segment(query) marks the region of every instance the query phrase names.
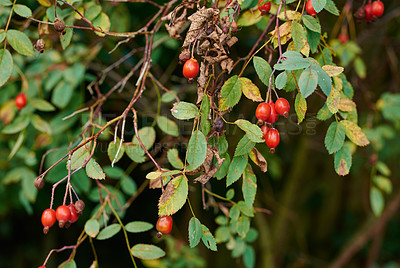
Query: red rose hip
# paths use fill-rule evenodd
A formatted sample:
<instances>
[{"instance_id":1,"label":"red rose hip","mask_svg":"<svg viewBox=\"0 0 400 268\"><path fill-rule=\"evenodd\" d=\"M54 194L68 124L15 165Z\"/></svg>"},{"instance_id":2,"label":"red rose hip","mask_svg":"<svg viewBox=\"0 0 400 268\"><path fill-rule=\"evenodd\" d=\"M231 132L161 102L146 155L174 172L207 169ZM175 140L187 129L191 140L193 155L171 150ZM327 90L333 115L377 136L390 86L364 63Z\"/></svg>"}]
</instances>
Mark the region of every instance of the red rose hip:
<instances>
[{"instance_id":1,"label":"red rose hip","mask_svg":"<svg viewBox=\"0 0 400 268\"><path fill-rule=\"evenodd\" d=\"M372 16L377 17L377 18L382 16L384 12L384 6L383 2L382 2L378 0L379 1L375 1L372 3L371 10Z\"/></svg>"},{"instance_id":2,"label":"red rose hip","mask_svg":"<svg viewBox=\"0 0 400 268\"><path fill-rule=\"evenodd\" d=\"M278 130L274 128L273 128L269 130L265 138L266 145L270 148L270 152L273 153L275 152L275 149L278 145L280 141L280 135Z\"/></svg>"},{"instance_id":3,"label":"red rose hip","mask_svg":"<svg viewBox=\"0 0 400 268\"><path fill-rule=\"evenodd\" d=\"M172 228L173 221L171 216L163 216L159 218L156 224L156 228L158 232L157 237L161 237L164 234L169 234Z\"/></svg>"},{"instance_id":4,"label":"red rose hip","mask_svg":"<svg viewBox=\"0 0 400 268\"><path fill-rule=\"evenodd\" d=\"M23 93L21 93L17 95L15 99L15 104L18 109L22 109L23 108L26 106L27 100L26 95Z\"/></svg>"},{"instance_id":5,"label":"red rose hip","mask_svg":"<svg viewBox=\"0 0 400 268\"><path fill-rule=\"evenodd\" d=\"M56 220L56 212L52 209L49 208L49 209L44 210L41 217L41 221L44 228L43 230L44 234L47 234L49 230L49 228L55 224Z\"/></svg>"},{"instance_id":6,"label":"red rose hip","mask_svg":"<svg viewBox=\"0 0 400 268\"><path fill-rule=\"evenodd\" d=\"M306 11L309 15L313 16L317 15L317 13L313 7L312 2L311 0L308 0L306 4Z\"/></svg>"},{"instance_id":7,"label":"red rose hip","mask_svg":"<svg viewBox=\"0 0 400 268\"><path fill-rule=\"evenodd\" d=\"M368 21L372 21L373 19L372 9L372 5L370 3L364 6L366 7L364 7L365 13L365 19Z\"/></svg>"},{"instance_id":8,"label":"red rose hip","mask_svg":"<svg viewBox=\"0 0 400 268\"><path fill-rule=\"evenodd\" d=\"M270 114L268 120L266 120L266 122L272 124L276 122L278 120L279 116L276 111L275 105L271 99L270 102L268 104L270 107Z\"/></svg>"},{"instance_id":9,"label":"red rose hip","mask_svg":"<svg viewBox=\"0 0 400 268\"><path fill-rule=\"evenodd\" d=\"M266 121L268 120L271 113L271 109L269 104L264 102L259 104L256 110L256 115L257 119L258 119L265 122Z\"/></svg>"},{"instance_id":10,"label":"red rose hip","mask_svg":"<svg viewBox=\"0 0 400 268\"><path fill-rule=\"evenodd\" d=\"M58 207L56 211L56 217L59 223L59 227L62 228L64 227L66 223L70 220L71 216L71 212L68 206L64 205L62 205Z\"/></svg>"},{"instance_id":11,"label":"red rose hip","mask_svg":"<svg viewBox=\"0 0 400 268\"><path fill-rule=\"evenodd\" d=\"M258 8L261 13L265 14L269 12L271 8L271 2L267 2L263 4L264 0L260 0L258 3Z\"/></svg>"},{"instance_id":12,"label":"red rose hip","mask_svg":"<svg viewBox=\"0 0 400 268\"><path fill-rule=\"evenodd\" d=\"M267 125L263 125L261 128L261 129L263 133L263 138L264 140L267 134L270 129Z\"/></svg>"},{"instance_id":13,"label":"red rose hip","mask_svg":"<svg viewBox=\"0 0 400 268\"><path fill-rule=\"evenodd\" d=\"M72 223L76 222L78 220L79 216L77 212L77 210L74 205L75 204L71 204L67 207L70 209L70 220L68 220Z\"/></svg>"},{"instance_id":14,"label":"red rose hip","mask_svg":"<svg viewBox=\"0 0 400 268\"><path fill-rule=\"evenodd\" d=\"M279 98L275 103L275 108L276 112L280 115L282 115L286 118L288 118L290 107L290 105L288 101L284 98Z\"/></svg>"},{"instance_id":15,"label":"red rose hip","mask_svg":"<svg viewBox=\"0 0 400 268\"><path fill-rule=\"evenodd\" d=\"M188 60L187 60L184 65L183 68L183 74L186 78L191 79L197 76L197 75L199 71L199 65L196 59L192 58Z\"/></svg>"}]
</instances>

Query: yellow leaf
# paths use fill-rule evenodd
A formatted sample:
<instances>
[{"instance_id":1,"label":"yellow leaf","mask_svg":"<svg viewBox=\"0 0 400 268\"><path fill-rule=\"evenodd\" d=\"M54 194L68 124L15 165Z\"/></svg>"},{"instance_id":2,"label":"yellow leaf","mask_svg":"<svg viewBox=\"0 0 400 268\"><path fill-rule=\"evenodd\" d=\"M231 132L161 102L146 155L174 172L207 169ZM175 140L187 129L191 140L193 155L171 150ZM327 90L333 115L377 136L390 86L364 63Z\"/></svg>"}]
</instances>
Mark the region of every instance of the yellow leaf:
<instances>
[{"instance_id":1,"label":"yellow leaf","mask_svg":"<svg viewBox=\"0 0 400 268\"><path fill-rule=\"evenodd\" d=\"M242 91L247 98L254 101L259 102L263 101L263 99L261 96L259 89L250 79L242 77L240 77L240 80L242 84Z\"/></svg>"},{"instance_id":2,"label":"yellow leaf","mask_svg":"<svg viewBox=\"0 0 400 268\"><path fill-rule=\"evenodd\" d=\"M343 120L339 122L345 127L346 131L346 136L355 144L359 146L365 146L369 144L370 143L368 139L360 127L356 124L348 120Z\"/></svg>"},{"instance_id":3,"label":"yellow leaf","mask_svg":"<svg viewBox=\"0 0 400 268\"><path fill-rule=\"evenodd\" d=\"M337 76L340 74L344 71L344 68L339 66L329 65L325 65L322 67L323 69L330 77Z\"/></svg>"},{"instance_id":4,"label":"yellow leaf","mask_svg":"<svg viewBox=\"0 0 400 268\"><path fill-rule=\"evenodd\" d=\"M293 22L289 21L284 23L279 27L279 34L281 38L285 36L290 34L292 29L292 23ZM270 32L273 38L277 38L276 29Z\"/></svg>"},{"instance_id":5,"label":"yellow leaf","mask_svg":"<svg viewBox=\"0 0 400 268\"><path fill-rule=\"evenodd\" d=\"M300 19L302 15L299 12L291 10L287 10L286 13L287 19L291 21L293 20L297 20ZM278 17L281 20L286 20L285 13L284 11L280 13Z\"/></svg>"},{"instance_id":6,"label":"yellow leaf","mask_svg":"<svg viewBox=\"0 0 400 268\"><path fill-rule=\"evenodd\" d=\"M249 10L242 13L241 14L238 21L238 26L241 27L245 27L254 25L262 19L261 13L258 9L254 12Z\"/></svg>"},{"instance_id":7,"label":"yellow leaf","mask_svg":"<svg viewBox=\"0 0 400 268\"><path fill-rule=\"evenodd\" d=\"M339 107L340 97L340 92L333 87L332 88L331 92L326 101L327 106L330 112L334 114L337 113Z\"/></svg>"},{"instance_id":8,"label":"yellow leaf","mask_svg":"<svg viewBox=\"0 0 400 268\"><path fill-rule=\"evenodd\" d=\"M49 1L51 0L38 0L36 1L40 3L39 4L45 7L49 7L53 4Z\"/></svg>"},{"instance_id":9,"label":"yellow leaf","mask_svg":"<svg viewBox=\"0 0 400 268\"><path fill-rule=\"evenodd\" d=\"M351 100L344 98L342 98L341 100L340 98L339 109L346 112L353 111L355 108L356 110L356 104Z\"/></svg>"},{"instance_id":10,"label":"yellow leaf","mask_svg":"<svg viewBox=\"0 0 400 268\"><path fill-rule=\"evenodd\" d=\"M341 91L343 88L343 82L341 78L339 77L333 77L333 83L335 88L339 91Z\"/></svg>"}]
</instances>

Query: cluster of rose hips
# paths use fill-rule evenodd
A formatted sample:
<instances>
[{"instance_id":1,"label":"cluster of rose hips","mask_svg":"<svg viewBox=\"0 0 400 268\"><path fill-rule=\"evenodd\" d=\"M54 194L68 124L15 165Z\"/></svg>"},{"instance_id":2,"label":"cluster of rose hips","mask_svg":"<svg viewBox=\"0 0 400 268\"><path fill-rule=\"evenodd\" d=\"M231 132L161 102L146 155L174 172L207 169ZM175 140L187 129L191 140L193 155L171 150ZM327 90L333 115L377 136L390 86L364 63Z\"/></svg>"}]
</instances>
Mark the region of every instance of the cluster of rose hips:
<instances>
[{"instance_id":1,"label":"cluster of rose hips","mask_svg":"<svg viewBox=\"0 0 400 268\"><path fill-rule=\"evenodd\" d=\"M81 200L77 200L74 205L72 202L70 205L60 205L55 211L51 208L44 210L42 214L41 221L44 227L43 231L44 235L48 233L50 227L51 227L55 224L56 220L59 222L59 227L62 228L64 227L67 228L73 223L77 221L83 210L86 204Z\"/></svg>"},{"instance_id":2,"label":"cluster of rose hips","mask_svg":"<svg viewBox=\"0 0 400 268\"><path fill-rule=\"evenodd\" d=\"M163 216L159 218L156 224L156 228L158 232L157 235L158 238L161 238L163 234L167 234L171 232L173 221L171 216Z\"/></svg>"},{"instance_id":3,"label":"cluster of rose hips","mask_svg":"<svg viewBox=\"0 0 400 268\"><path fill-rule=\"evenodd\" d=\"M23 108L26 106L27 100L26 95L23 93L21 93L17 95L15 99L15 104L18 109L22 109Z\"/></svg>"},{"instance_id":4,"label":"cluster of rose hips","mask_svg":"<svg viewBox=\"0 0 400 268\"><path fill-rule=\"evenodd\" d=\"M384 3L379 0L373 2L373 3L369 0L368 4L363 7L360 7L357 11L355 15L357 19L364 19L369 22L374 20L382 16L384 12Z\"/></svg>"},{"instance_id":5,"label":"cluster of rose hips","mask_svg":"<svg viewBox=\"0 0 400 268\"><path fill-rule=\"evenodd\" d=\"M275 148L279 145L280 139L279 131L272 126L278 119L280 114L286 118L287 118L289 114L290 106L289 102L284 98L278 98L275 103L271 99L268 103L264 102L259 104L256 110L256 116L259 121L266 123L261 128L266 145L270 148L270 152L273 153L275 152Z\"/></svg>"}]
</instances>

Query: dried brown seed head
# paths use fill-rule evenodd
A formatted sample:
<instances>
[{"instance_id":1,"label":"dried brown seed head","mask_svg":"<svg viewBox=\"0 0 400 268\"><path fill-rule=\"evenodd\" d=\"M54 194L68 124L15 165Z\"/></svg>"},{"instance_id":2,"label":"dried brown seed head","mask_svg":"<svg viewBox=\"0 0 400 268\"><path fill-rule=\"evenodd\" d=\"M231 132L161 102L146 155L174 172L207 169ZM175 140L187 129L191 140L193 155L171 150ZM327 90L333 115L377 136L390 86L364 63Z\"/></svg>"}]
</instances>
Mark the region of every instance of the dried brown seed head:
<instances>
[{"instance_id":1,"label":"dried brown seed head","mask_svg":"<svg viewBox=\"0 0 400 268\"><path fill-rule=\"evenodd\" d=\"M54 22L54 29L58 32L62 33L64 31L65 27L66 27L64 23L61 19L57 18L56 18Z\"/></svg>"},{"instance_id":2,"label":"dried brown seed head","mask_svg":"<svg viewBox=\"0 0 400 268\"><path fill-rule=\"evenodd\" d=\"M42 177L37 177L36 179L35 177L34 184L34 185L37 190L41 190L44 186L44 182Z\"/></svg>"}]
</instances>

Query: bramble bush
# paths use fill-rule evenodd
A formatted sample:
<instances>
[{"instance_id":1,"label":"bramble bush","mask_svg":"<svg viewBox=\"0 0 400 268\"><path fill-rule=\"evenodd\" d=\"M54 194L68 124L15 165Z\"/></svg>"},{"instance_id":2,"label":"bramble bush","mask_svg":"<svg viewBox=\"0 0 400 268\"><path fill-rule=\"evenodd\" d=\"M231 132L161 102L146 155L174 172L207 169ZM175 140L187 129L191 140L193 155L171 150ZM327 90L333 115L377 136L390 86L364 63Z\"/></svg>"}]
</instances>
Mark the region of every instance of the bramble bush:
<instances>
[{"instance_id":1,"label":"bramble bush","mask_svg":"<svg viewBox=\"0 0 400 268\"><path fill-rule=\"evenodd\" d=\"M27 259L0 261L1 266L79 267L83 266L210 267L210 255L218 267L227 267L226 254L235 259L234 264L246 267L283 267L288 265L344 267L349 261L370 267L374 264L391 265L393 246L378 259L385 229L400 205L400 194L395 191L395 159L399 156L400 98L398 91L398 53L390 41L386 42L387 55L392 61L377 68L376 72L386 72L383 67L389 65L394 81L388 90L374 89L378 85L368 80L370 75L387 87L390 79L367 73L373 65L366 57L361 42L378 42L366 38L368 31L378 28L394 31L390 24L400 12L392 2L386 9L381 1L279 0L176 1L123 0L40 0L34 1L0 0L0 116L0 205L2 219L23 207L19 215L30 215L31 232L40 232L40 217L45 236L41 234L30 243L43 241ZM361 214L370 216L356 242L343 245L352 235L355 223L351 215ZM337 235L325 252L320 248L323 240L339 230L325 233L340 222L340 209L345 211L343 227L346 233ZM351 260L370 240L374 241L365 256ZM354 197L353 207L346 207L342 195ZM295 241L301 249L286 251L289 241ZM290 238L289 225L299 229L297 238ZM0 232L4 236L13 227L8 220ZM342 186L355 177L361 177L364 181L354 179L353 188ZM302 223L295 210L308 219ZM222 252L214 256L204 250ZM351 178L335 178L334 173ZM314 249L307 253L307 244Z\"/></svg>"}]
</instances>

